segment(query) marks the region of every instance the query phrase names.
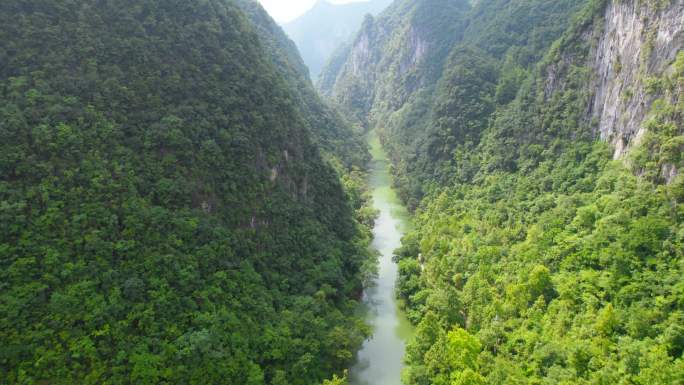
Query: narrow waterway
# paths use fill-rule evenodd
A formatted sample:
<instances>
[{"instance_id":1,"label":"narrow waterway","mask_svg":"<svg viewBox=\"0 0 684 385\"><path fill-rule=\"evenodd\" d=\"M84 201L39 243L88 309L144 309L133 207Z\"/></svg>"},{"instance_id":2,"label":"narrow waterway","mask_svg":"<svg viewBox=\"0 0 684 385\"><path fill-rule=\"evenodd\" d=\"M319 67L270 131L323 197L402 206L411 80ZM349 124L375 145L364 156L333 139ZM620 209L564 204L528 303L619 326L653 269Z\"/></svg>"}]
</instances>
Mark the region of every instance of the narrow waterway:
<instances>
[{"instance_id":1,"label":"narrow waterway","mask_svg":"<svg viewBox=\"0 0 684 385\"><path fill-rule=\"evenodd\" d=\"M376 134L371 133L369 140L373 157L370 179L370 185L373 195L374 207L380 211L373 230L374 236L372 246L380 252L379 263L379 273L374 286L365 290L364 299L368 320L373 327L373 336L365 342L357 357L357 361L350 371L350 385L400 385L405 347L405 342L412 332L412 327L399 307L395 298L395 285L398 274L397 265L392 261L393 251L399 247L402 236L407 230L409 222L409 214L398 198L391 186L391 179L388 160Z\"/></svg>"}]
</instances>

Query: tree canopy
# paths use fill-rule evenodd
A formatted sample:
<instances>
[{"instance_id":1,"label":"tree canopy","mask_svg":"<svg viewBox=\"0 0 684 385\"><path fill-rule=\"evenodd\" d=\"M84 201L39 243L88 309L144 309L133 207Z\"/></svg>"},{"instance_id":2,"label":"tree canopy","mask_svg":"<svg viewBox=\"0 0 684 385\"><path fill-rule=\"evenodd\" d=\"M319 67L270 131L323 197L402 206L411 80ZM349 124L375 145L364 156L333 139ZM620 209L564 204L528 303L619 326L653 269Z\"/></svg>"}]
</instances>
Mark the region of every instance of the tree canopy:
<instances>
[{"instance_id":1,"label":"tree canopy","mask_svg":"<svg viewBox=\"0 0 684 385\"><path fill-rule=\"evenodd\" d=\"M275 63L274 53L264 48L280 37L270 37L232 1L217 0L175 1L134 1L11 0L0 2L0 383L160 384L164 383L315 384L346 367L368 330L353 313L362 278L361 270L369 265L368 232L359 220L372 221L372 215L355 215L364 204L362 179L350 160L336 171L317 143L332 124L327 110L315 111L303 101L295 81ZM366 149L351 135L345 143L362 161ZM283 55L277 58L284 66L294 59Z\"/></svg>"}]
</instances>

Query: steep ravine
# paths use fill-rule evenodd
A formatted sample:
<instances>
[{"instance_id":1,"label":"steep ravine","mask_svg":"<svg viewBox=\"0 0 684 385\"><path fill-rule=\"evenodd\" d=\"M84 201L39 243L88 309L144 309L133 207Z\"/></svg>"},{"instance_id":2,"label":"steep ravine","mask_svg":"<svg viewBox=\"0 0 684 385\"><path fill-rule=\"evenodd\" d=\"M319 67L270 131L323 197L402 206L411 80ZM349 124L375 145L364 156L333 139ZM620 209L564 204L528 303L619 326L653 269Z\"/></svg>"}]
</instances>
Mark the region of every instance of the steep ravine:
<instances>
[{"instance_id":1,"label":"steep ravine","mask_svg":"<svg viewBox=\"0 0 684 385\"><path fill-rule=\"evenodd\" d=\"M407 317L418 326L406 349L405 384L593 384L626 383L644 385L679 383L682 377L684 342L682 298L684 176L678 174L684 163L681 95L684 76L684 1L594 0L579 1L483 0L462 11L469 23L453 33L434 21L425 26L421 17L431 1L399 1L379 18L368 18L353 44L326 71L318 88L370 128L378 130L392 162L393 182L415 215L397 253L400 274L397 291L406 305ZM382 353L381 337L358 355L362 358ZM453 17L452 27L460 18L444 11L443 18ZM436 49L447 40L444 51Z\"/></svg>"}]
</instances>

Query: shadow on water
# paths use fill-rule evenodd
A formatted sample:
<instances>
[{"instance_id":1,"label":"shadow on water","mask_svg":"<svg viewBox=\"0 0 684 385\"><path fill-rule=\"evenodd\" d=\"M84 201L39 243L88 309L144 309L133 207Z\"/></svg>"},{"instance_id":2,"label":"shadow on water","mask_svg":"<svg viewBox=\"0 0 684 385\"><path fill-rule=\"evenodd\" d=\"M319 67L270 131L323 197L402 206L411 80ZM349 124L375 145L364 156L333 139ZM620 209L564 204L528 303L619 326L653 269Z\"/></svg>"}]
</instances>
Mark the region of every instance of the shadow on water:
<instances>
[{"instance_id":1,"label":"shadow on water","mask_svg":"<svg viewBox=\"0 0 684 385\"><path fill-rule=\"evenodd\" d=\"M399 307L395 295L395 285L398 275L398 266L392 261L393 251L401 245L401 238L408 229L410 216L391 186L391 178L387 156L381 146L377 136L374 132L369 135L369 141L373 158L370 176L370 187L372 191L374 207L380 211L373 230L374 238L372 247L380 252L378 276L375 281L375 285L365 290L363 298L367 318L373 329L373 336L366 341L357 355L357 361L350 371L350 385L400 385L406 341L412 333L412 327Z\"/></svg>"}]
</instances>

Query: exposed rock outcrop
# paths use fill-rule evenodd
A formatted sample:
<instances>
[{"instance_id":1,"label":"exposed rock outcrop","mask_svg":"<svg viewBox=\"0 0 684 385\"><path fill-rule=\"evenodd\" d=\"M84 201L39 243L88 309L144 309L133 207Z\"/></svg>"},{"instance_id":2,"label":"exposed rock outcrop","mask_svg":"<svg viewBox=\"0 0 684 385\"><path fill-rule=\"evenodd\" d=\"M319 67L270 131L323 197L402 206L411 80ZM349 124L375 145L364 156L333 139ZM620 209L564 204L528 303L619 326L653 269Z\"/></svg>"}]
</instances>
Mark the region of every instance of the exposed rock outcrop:
<instances>
[{"instance_id":1,"label":"exposed rock outcrop","mask_svg":"<svg viewBox=\"0 0 684 385\"><path fill-rule=\"evenodd\" d=\"M420 2L406 1L397 1L378 17L367 16L361 29L347 50L332 59L327 69L323 72L319 86L322 93L329 96L356 116L365 125L373 126L377 122L390 119L392 114L402 108L416 90L431 87L437 82L450 47L460 40L464 26L463 18L469 7L466 1L442 0L428 0Z\"/></svg>"},{"instance_id":2,"label":"exposed rock outcrop","mask_svg":"<svg viewBox=\"0 0 684 385\"><path fill-rule=\"evenodd\" d=\"M655 5L636 0L611 1L606 8L603 23L595 27L601 30L598 41L590 56L590 64L595 78L591 87L595 92L590 110L591 117L598 123L597 130L601 138L611 143L615 149L614 155L616 159L623 157L638 141L644 132L644 124L653 103L661 94L650 92L646 89L645 80L653 76L660 76L667 71L684 44L684 0L673 0L667 5Z\"/></svg>"}]
</instances>

